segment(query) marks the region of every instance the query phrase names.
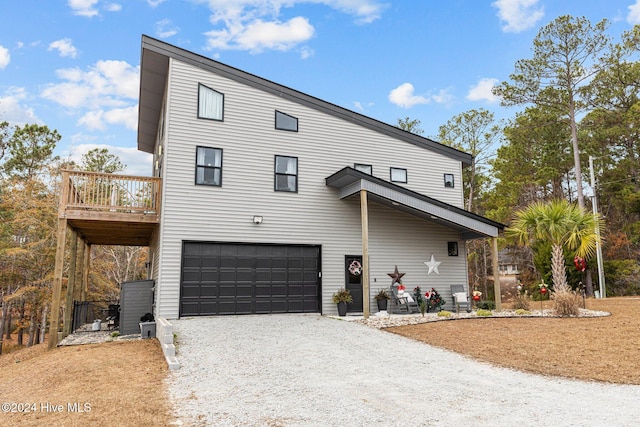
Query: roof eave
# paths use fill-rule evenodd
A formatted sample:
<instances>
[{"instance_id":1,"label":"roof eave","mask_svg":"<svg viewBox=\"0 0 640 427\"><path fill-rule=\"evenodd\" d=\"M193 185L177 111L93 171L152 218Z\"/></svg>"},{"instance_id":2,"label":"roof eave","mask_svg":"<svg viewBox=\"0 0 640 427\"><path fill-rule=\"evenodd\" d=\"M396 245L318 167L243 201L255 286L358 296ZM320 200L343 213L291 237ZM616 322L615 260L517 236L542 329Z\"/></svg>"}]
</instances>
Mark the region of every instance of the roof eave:
<instances>
[{"instance_id":1,"label":"roof eave","mask_svg":"<svg viewBox=\"0 0 640 427\"><path fill-rule=\"evenodd\" d=\"M139 111L138 147L141 151L152 152L161 109L162 97L147 99L150 94L164 93L168 68L168 59L173 58L180 61L264 91L370 129L459 161L466 167L472 163L472 155L372 118L279 84L200 55L166 43L143 34L142 39L141 79ZM156 57L165 56L163 61ZM145 125L140 129L140 123Z\"/></svg>"},{"instance_id":2,"label":"roof eave","mask_svg":"<svg viewBox=\"0 0 640 427\"><path fill-rule=\"evenodd\" d=\"M367 190L373 200L391 207L435 222L439 222L461 231L464 240L489 237L497 237L500 231L504 230L505 225L457 207L356 170L349 167L345 167L325 179L326 185L338 189L338 198L348 198L360 190Z\"/></svg>"}]
</instances>

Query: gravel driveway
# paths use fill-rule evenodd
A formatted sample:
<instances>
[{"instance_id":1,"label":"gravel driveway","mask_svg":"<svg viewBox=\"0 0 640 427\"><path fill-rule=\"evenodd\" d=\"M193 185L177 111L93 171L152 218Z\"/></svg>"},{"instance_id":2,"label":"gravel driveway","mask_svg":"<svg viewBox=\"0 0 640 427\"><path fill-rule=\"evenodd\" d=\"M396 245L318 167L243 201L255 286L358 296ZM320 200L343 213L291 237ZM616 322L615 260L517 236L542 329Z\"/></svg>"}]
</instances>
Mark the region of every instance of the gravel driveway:
<instances>
[{"instance_id":1,"label":"gravel driveway","mask_svg":"<svg viewBox=\"0 0 640 427\"><path fill-rule=\"evenodd\" d=\"M171 322L178 336L178 358L182 367L169 373L169 390L174 406L178 425L233 426L527 426L635 426L640 423L640 386L612 385L539 376L491 366L457 354L359 324L315 315L261 315L190 318Z\"/></svg>"}]
</instances>

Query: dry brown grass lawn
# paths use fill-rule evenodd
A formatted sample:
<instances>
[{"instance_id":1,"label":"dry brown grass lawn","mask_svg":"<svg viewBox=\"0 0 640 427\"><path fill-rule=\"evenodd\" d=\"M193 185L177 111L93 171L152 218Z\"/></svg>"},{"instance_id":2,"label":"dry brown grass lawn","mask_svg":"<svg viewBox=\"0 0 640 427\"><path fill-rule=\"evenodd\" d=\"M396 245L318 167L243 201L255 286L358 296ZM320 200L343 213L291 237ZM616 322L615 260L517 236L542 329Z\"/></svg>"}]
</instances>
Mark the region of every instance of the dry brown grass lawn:
<instances>
[{"instance_id":1,"label":"dry brown grass lawn","mask_svg":"<svg viewBox=\"0 0 640 427\"><path fill-rule=\"evenodd\" d=\"M173 419L164 379L169 374L157 340L138 340L59 348L48 352L44 344L0 356L0 402L35 403L38 411L30 413L0 413L0 426L41 426L48 425L71 426L103 425L108 426L168 426ZM587 308L612 312L612 316L597 318L493 318L437 322L394 328L393 332L471 356L495 364L543 374L640 385L640 360L637 356L640 343L640 298L611 298L604 300L588 300ZM66 405L89 403L91 412L71 413ZM54 405L63 405L64 411L60 413L43 412L40 405L49 402Z\"/></svg>"},{"instance_id":2,"label":"dry brown grass lawn","mask_svg":"<svg viewBox=\"0 0 640 427\"><path fill-rule=\"evenodd\" d=\"M389 331L498 365L541 374L625 384L640 384L640 358L638 352L640 345L640 298L608 298L604 300L587 300L587 309L609 311L612 316L595 318L491 318L434 322L386 329ZM539 303L533 301L531 309L539 309Z\"/></svg>"},{"instance_id":3,"label":"dry brown grass lawn","mask_svg":"<svg viewBox=\"0 0 640 427\"><path fill-rule=\"evenodd\" d=\"M6 354L0 357L0 403L35 404L36 412L12 413L0 412L0 426L43 426L48 425L71 426L91 426L95 425L116 426L167 426L171 420L167 392L164 380L167 374L166 363L156 340L137 340L58 348L49 352L44 344ZM47 412L46 403L63 406L62 412ZM86 412L71 412L67 404L75 404Z\"/></svg>"}]
</instances>

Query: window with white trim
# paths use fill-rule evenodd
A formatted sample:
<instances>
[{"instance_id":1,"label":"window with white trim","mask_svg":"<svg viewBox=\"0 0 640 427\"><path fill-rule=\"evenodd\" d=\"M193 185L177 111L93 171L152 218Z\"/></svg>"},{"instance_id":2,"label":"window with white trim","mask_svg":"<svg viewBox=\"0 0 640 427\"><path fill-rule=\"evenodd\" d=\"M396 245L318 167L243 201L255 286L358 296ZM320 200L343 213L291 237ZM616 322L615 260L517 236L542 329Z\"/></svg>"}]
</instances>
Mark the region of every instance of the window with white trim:
<instances>
[{"instance_id":1,"label":"window with white trim","mask_svg":"<svg viewBox=\"0 0 640 427\"><path fill-rule=\"evenodd\" d=\"M274 188L275 191L292 192L298 192L298 160L296 157L282 156L276 155L274 169L275 169Z\"/></svg>"},{"instance_id":2,"label":"window with white trim","mask_svg":"<svg viewBox=\"0 0 640 427\"><path fill-rule=\"evenodd\" d=\"M221 186L222 170L222 149L205 147L198 146L196 154L196 173L195 184L200 185Z\"/></svg>"},{"instance_id":3,"label":"window with white trim","mask_svg":"<svg viewBox=\"0 0 640 427\"><path fill-rule=\"evenodd\" d=\"M200 83L198 84L198 118L223 121L224 105L224 95L221 93Z\"/></svg>"}]
</instances>

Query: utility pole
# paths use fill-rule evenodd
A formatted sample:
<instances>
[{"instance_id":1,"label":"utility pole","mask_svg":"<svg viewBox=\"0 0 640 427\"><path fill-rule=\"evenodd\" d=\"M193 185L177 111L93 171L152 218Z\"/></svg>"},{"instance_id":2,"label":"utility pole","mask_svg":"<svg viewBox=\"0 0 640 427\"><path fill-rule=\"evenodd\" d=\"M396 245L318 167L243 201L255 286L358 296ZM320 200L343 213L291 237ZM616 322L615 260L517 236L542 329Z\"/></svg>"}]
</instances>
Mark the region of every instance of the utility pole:
<instances>
[{"instance_id":1,"label":"utility pole","mask_svg":"<svg viewBox=\"0 0 640 427\"><path fill-rule=\"evenodd\" d=\"M600 298L606 298L606 290L604 272L602 250L600 236L599 224L596 221L595 232L597 237L596 246L596 252L598 273L598 277L600 292ZM592 200L593 213L595 217L597 217L598 211L595 177L593 163L593 156L589 156L590 177L591 185L593 193Z\"/></svg>"}]
</instances>

